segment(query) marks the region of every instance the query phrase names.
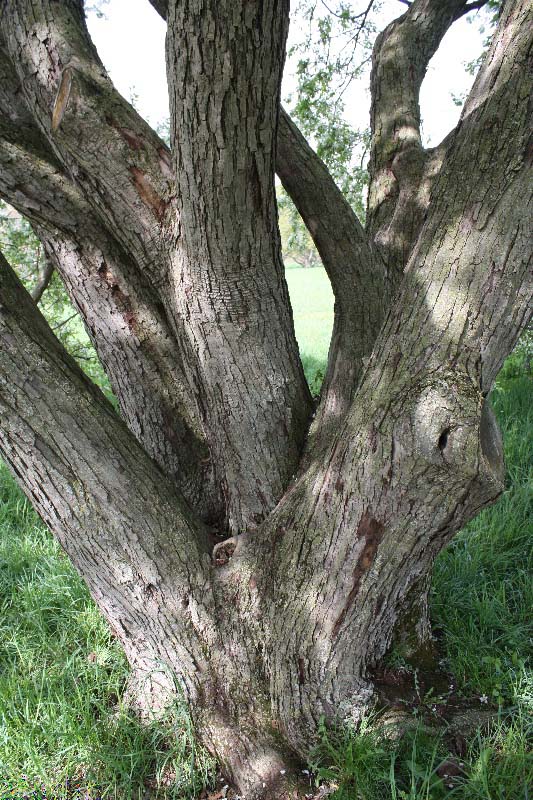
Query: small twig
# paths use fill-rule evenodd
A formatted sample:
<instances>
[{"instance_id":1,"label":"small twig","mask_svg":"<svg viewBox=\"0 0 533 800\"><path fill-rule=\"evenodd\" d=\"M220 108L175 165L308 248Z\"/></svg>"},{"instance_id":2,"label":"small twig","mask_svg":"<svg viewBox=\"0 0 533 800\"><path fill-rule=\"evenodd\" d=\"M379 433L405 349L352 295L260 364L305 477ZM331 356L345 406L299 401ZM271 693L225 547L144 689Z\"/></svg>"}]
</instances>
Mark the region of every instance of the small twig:
<instances>
[{"instance_id":1,"label":"small twig","mask_svg":"<svg viewBox=\"0 0 533 800\"><path fill-rule=\"evenodd\" d=\"M71 316L54 326L51 329L55 331L58 330L67 324L67 323L73 319L77 316L77 312L76 312L71 315Z\"/></svg>"}]
</instances>

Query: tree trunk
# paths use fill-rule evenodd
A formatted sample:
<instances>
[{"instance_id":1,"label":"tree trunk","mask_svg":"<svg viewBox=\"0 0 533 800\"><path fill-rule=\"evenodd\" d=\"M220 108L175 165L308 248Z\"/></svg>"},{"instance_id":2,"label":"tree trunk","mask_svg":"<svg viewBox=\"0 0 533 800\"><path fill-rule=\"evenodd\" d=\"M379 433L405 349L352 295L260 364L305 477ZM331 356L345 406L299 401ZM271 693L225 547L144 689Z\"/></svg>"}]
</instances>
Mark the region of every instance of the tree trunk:
<instances>
[{"instance_id":1,"label":"tree trunk","mask_svg":"<svg viewBox=\"0 0 533 800\"><path fill-rule=\"evenodd\" d=\"M278 129L279 93L288 16L286 1L152 3L168 18L167 55L172 113L172 155L114 91L87 37L80 1L10 0L3 10L0 68L0 192L32 220L88 327L118 395L122 420L68 356L4 259L0 257L0 450L28 497L62 544L121 641L133 669L131 692L153 709L180 693L188 702L198 735L247 799L297 797L301 764L316 742L319 721L358 720L373 700L372 668L382 658L407 611L421 637L428 634L423 595L434 558L455 532L502 491L504 472L500 435L487 398L500 365L527 321L532 296L528 229L523 213L531 194L527 65L531 60L533 24L527 0L508 4L457 128L443 147L426 154L421 147L416 111L422 71L449 25L468 4L418 0L378 41L374 62L374 140L369 233L365 233L315 155L284 113ZM309 435L310 401L298 355L280 254L274 187L275 166L308 226L331 278L336 298L336 321L325 386ZM424 43L416 70L401 76L406 119L386 128L395 108L388 70L408 59L414 41ZM432 173L403 172L407 121L416 156ZM378 197L388 157L393 157L397 187ZM392 235L405 213L405 238ZM214 546L213 527L225 538ZM412 182L425 202L415 203Z\"/></svg>"}]
</instances>

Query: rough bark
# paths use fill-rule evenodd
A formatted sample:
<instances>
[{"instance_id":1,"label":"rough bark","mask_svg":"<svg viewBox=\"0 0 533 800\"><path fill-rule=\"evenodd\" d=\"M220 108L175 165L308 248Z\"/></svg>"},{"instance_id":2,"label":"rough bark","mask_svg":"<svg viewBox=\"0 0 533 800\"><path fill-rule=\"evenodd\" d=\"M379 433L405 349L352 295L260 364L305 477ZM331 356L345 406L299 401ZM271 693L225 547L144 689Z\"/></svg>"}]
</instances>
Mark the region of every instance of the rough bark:
<instances>
[{"instance_id":1,"label":"rough bark","mask_svg":"<svg viewBox=\"0 0 533 800\"><path fill-rule=\"evenodd\" d=\"M183 356L155 289L134 259L105 225L67 174L39 129L24 102L20 83L4 50L0 46L0 106L3 116L0 122L0 194L30 221L58 270L106 369L124 419L147 451L178 484L189 501L205 519L220 519L223 505L215 481L190 371L184 368Z\"/></svg>"},{"instance_id":2,"label":"rough bark","mask_svg":"<svg viewBox=\"0 0 533 800\"><path fill-rule=\"evenodd\" d=\"M215 58L194 46L181 5L168 32L169 78L174 134L182 145L173 149L179 172L174 178L167 148L113 88L87 34L80 1L59 6L49 1L12 0L4 13L7 49L23 83L24 99L60 160L87 200L151 281L171 323L190 389L201 410L201 419L216 472L215 480L224 498L224 521L236 532L257 524L276 504L297 465L312 405L298 354L280 253L273 182L274 143L288 7L266 6L261 10L233 9L228 21L221 6L197 18L204 36L213 37L209 26L217 18L220 49ZM210 204L206 188L211 180L229 182L223 200L215 191ZM213 108L204 119L189 112L196 102ZM247 238L233 234L235 214L244 215L238 230L248 229ZM237 392L244 373L256 392ZM267 59L263 65L255 52L258 40ZM200 195L194 171L204 172ZM204 81L209 73L215 79L212 92ZM232 70L243 79L231 84ZM249 147L243 164L238 152ZM252 79L258 90L247 94ZM194 4L186 9L197 19ZM199 81L185 80L192 73Z\"/></svg>"},{"instance_id":3,"label":"rough bark","mask_svg":"<svg viewBox=\"0 0 533 800\"><path fill-rule=\"evenodd\" d=\"M363 359L369 355L389 304L392 291L392 282L380 254L373 249L356 216L321 160L312 149L285 110L281 107L276 145L275 169L285 189L295 204L312 237L331 282L335 298L335 315L327 369L321 394L321 400L312 429L313 448L320 448L332 427L340 423L348 409L362 369ZM168 3L164 0L158 0L151 4L166 21L168 12Z\"/></svg>"},{"instance_id":4,"label":"rough bark","mask_svg":"<svg viewBox=\"0 0 533 800\"><path fill-rule=\"evenodd\" d=\"M210 600L209 586L201 584L208 564L206 531L194 521L183 500L125 426L104 397L67 354L4 259L0 256L0 307L1 365L0 404L2 423L0 437L2 453L39 514L53 530L115 630L133 664L154 663L159 658L170 664L187 664L188 672L183 674L185 691L193 698L197 694L199 672L193 617L198 627L206 627Z\"/></svg>"},{"instance_id":5,"label":"rough bark","mask_svg":"<svg viewBox=\"0 0 533 800\"><path fill-rule=\"evenodd\" d=\"M246 621L233 613L235 586L224 583L210 557L210 534L194 518L174 487L144 451L102 395L67 354L0 253L0 412L1 416L0 451L39 514L56 535L122 643L143 695L147 681L153 685L151 701L158 705L183 696L190 705L198 733L218 756L237 784L251 789L250 797L280 796L284 785L295 780L295 774L285 776L291 757L290 745L279 740L270 708L263 666Z\"/></svg>"},{"instance_id":6,"label":"rough bark","mask_svg":"<svg viewBox=\"0 0 533 800\"><path fill-rule=\"evenodd\" d=\"M356 713L364 704L366 667L384 654L404 599L412 586L430 569L433 559L457 529L502 491L504 473L499 432L486 398L504 356L529 318L532 296L529 227L521 212L531 201L531 165L528 150L532 111L525 99L532 46L531 12L526 1L507 5L497 35L473 89L438 181L436 198L409 263L402 287L382 330L348 416L328 454L304 474L277 508L270 522L275 578L261 589L273 593L272 696L289 736L304 753L310 744L307 734L316 728L317 714ZM294 623L290 640L284 634L287 613ZM259 551L258 560L266 558L259 543L253 542Z\"/></svg>"},{"instance_id":7,"label":"rough bark","mask_svg":"<svg viewBox=\"0 0 533 800\"><path fill-rule=\"evenodd\" d=\"M377 38L373 53L371 83L371 121L372 143L369 170L370 175L367 226L371 238L375 241L393 274L401 275L416 240L430 200L432 186L441 164L443 145L428 151L422 146L419 95L428 64L452 23L473 7L464 0L414 0L404 14L388 26Z\"/></svg>"},{"instance_id":8,"label":"rough bark","mask_svg":"<svg viewBox=\"0 0 533 800\"><path fill-rule=\"evenodd\" d=\"M257 525L276 504L297 466L311 410L311 400L298 353L281 255L274 185L275 141L289 4L283 0L271 0L261 3L188 1L170 6L168 17L167 60L171 106L171 133L178 200L176 250L171 270L172 293L179 318L185 320L188 338L202 365L202 380L209 411L209 438L227 504L229 530L238 532ZM216 48L202 46L216 37Z\"/></svg>"},{"instance_id":9,"label":"rough bark","mask_svg":"<svg viewBox=\"0 0 533 800\"><path fill-rule=\"evenodd\" d=\"M531 200L530 107L528 103L533 24L527 0L506 3L498 30L453 137L434 157L437 166L431 201L396 294L372 345L370 330L360 324L366 350L353 349L363 366L349 405L335 427L324 414L316 431L328 430L320 447L309 447L295 480L286 485L298 459L308 409L281 272L273 184L279 83L285 31L285 5L276 1L232 5L171 2L167 56L172 99L176 202L168 226L159 232L168 256L172 330L178 351L192 353L196 395L205 401L204 429L225 493L230 525L248 530L212 550L205 527L170 480L64 352L5 262L0 260L0 449L32 502L58 536L118 634L137 673L145 676L156 664L170 694L174 675L190 706L198 732L248 799L282 797L295 777L292 758L309 756L319 719L357 719L373 696L370 668L383 656L415 587L423 585L436 555L457 529L502 491L504 473L500 435L486 398L500 366L527 320L532 297L529 231L523 212ZM75 226L69 229L33 159L30 172L44 199L37 216L44 227L54 225L58 264L67 264L82 245L81 263L69 268L77 287L92 270ZM116 258L123 273L140 265L125 239L103 239L101 208L88 206L88 230L107 259ZM342 230L360 257L348 267L362 282L366 267L385 272L352 217ZM106 308L110 298L93 283L86 301ZM26 46L12 30L14 60L27 58ZM316 181L317 162L311 158L300 166ZM25 186L20 203L31 209L32 192ZM6 7L20 15L23 0L14 0ZM407 13L430 6L416 0ZM4 159L11 188L13 163ZM53 8L35 0L31 8ZM63 153L53 157L64 168ZM324 177L325 193L334 191Z\"/></svg>"},{"instance_id":10,"label":"rough bark","mask_svg":"<svg viewBox=\"0 0 533 800\"><path fill-rule=\"evenodd\" d=\"M25 102L56 156L89 203L117 234L126 250L158 281L165 281L164 250L159 232L162 220L171 202L172 184L168 150L159 137L115 89L106 73L87 32L81 0L65 3L10 0L3 10L3 30L7 51L19 78Z\"/></svg>"},{"instance_id":11,"label":"rough bark","mask_svg":"<svg viewBox=\"0 0 533 800\"><path fill-rule=\"evenodd\" d=\"M282 108L278 132L276 169L285 189L295 204L313 239L332 285L335 299L334 325L329 353L328 366L313 427L313 446L318 447L328 438L332 429L340 423L349 408L355 389L363 368L363 360L369 356L390 301L390 285L385 265L379 254L371 245L354 212L334 182L324 164L313 151L287 113Z\"/></svg>"}]
</instances>

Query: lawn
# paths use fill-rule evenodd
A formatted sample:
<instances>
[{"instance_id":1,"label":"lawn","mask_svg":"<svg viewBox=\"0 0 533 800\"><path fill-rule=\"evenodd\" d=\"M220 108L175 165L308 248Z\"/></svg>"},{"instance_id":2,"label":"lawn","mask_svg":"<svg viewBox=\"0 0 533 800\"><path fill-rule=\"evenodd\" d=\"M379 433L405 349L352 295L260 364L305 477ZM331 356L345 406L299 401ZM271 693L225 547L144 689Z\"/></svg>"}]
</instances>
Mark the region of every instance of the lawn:
<instances>
[{"instance_id":1,"label":"lawn","mask_svg":"<svg viewBox=\"0 0 533 800\"><path fill-rule=\"evenodd\" d=\"M178 707L162 722L142 727L121 702L127 675L125 659L82 584L62 552L16 487L6 469L0 465L0 798L81 798L76 787L90 788L90 796L129 800L145 798L147 787L161 786L161 799L197 798L202 787L213 783L214 764L195 744L187 714ZM337 800L528 800L528 789L533 783L532 737L533 683L530 667L533 597L531 549L533 434L532 376L523 347L508 359L491 398L504 434L509 487L497 504L474 520L440 556L435 567L431 602L433 622L442 655L442 668L454 675L456 693L481 709L492 707L498 715L490 730L472 734L460 752L460 774L446 777L446 765L459 759L447 738L415 729L398 744L379 738L368 720L359 731L325 732L312 764L318 776L338 783ZM288 269L296 331L308 379L315 390L323 374L332 322L333 296L323 269ZM421 698L421 705L432 706L431 693Z\"/></svg>"},{"instance_id":2,"label":"lawn","mask_svg":"<svg viewBox=\"0 0 533 800\"><path fill-rule=\"evenodd\" d=\"M318 394L327 358L333 323L333 306L334 302L332 289L324 269L320 268L293 268L287 270L286 274L293 310L295 330L307 379L314 394Z\"/></svg>"}]
</instances>

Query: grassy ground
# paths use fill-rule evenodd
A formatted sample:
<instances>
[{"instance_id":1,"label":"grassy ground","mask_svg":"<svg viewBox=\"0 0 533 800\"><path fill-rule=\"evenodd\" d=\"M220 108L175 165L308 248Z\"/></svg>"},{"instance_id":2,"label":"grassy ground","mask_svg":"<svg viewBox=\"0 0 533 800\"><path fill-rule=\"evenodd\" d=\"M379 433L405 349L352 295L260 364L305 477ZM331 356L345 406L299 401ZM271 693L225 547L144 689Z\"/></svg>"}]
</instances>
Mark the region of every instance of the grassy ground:
<instances>
[{"instance_id":1,"label":"grassy ground","mask_svg":"<svg viewBox=\"0 0 533 800\"><path fill-rule=\"evenodd\" d=\"M214 764L195 747L187 715L178 708L162 723L142 728L120 703L127 672L123 655L62 552L21 495L4 467L0 468L0 800L10 797L57 798L83 797L75 787L91 788L90 796L130 800L143 798L147 785L166 784L166 800L197 797L200 789L214 778ZM361 730L324 734L313 764L316 776L339 783L338 800L441 800L528 800L528 787L533 786L532 741L533 680L527 663L532 641L531 614L533 595L531 576L531 473L533 438L532 377L524 367L523 353L508 359L492 397L504 433L509 487L498 503L474 520L440 557L435 568L432 597L432 616L446 661L443 667L455 675L457 690L481 709L492 705L500 714L489 732L475 734L461 745L459 758L448 741L416 730L397 745L377 738L368 720ZM324 367L332 320L332 294L323 271L292 269L288 273L297 333L309 381L317 389ZM420 702L430 707L436 698L427 694Z\"/></svg>"},{"instance_id":2,"label":"grassy ground","mask_svg":"<svg viewBox=\"0 0 533 800\"><path fill-rule=\"evenodd\" d=\"M333 295L331 287L324 270L319 268L304 269L299 267L287 270L286 275L292 303L296 335L298 340L305 372L313 394L318 394L324 373L333 323Z\"/></svg>"}]
</instances>

